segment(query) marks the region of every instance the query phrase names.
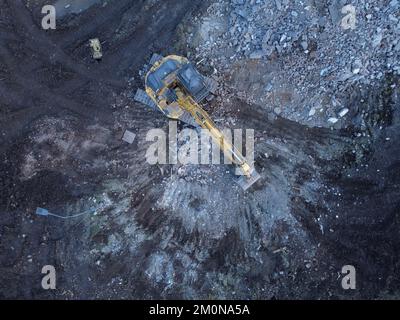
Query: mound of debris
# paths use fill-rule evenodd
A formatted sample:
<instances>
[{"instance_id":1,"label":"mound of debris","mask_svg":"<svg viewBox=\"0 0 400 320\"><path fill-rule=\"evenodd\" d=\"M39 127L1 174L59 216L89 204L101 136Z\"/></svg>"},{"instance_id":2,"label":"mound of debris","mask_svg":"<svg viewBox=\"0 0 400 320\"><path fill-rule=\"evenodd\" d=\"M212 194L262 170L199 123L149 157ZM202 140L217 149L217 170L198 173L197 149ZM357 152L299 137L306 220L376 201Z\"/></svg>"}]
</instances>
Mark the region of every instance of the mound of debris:
<instances>
[{"instance_id":1,"label":"mound of debris","mask_svg":"<svg viewBox=\"0 0 400 320\"><path fill-rule=\"evenodd\" d=\"M253 0L219 0L214 2L209 7L206 14L197 16L185 29L186 42L195 59L205 66L211 66L215 76L225 80L227 91L278 115L311 126L320 126L340 128L348 126L351 121L347 120L354 110L347 109L346 92L352 86L374 86L382 80L387 73L400 75L400 1L352 1L350 5L345 1L338 0L326 1L303 1L275 0L271 1Z\"/></svg>"}]
</instances>

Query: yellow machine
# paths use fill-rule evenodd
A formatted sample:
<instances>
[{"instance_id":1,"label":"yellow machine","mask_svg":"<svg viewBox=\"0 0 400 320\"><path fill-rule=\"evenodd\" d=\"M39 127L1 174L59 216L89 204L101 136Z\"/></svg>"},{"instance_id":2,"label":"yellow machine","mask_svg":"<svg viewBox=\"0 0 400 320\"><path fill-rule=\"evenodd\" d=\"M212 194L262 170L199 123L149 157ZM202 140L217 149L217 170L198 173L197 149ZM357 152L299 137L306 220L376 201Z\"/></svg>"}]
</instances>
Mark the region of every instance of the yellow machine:
<instances>
[{"instance_id":1,"label":"yellow machine","mask_svg":"<svg viewBox=\"0 0 400 320\"><path fill-rule=\"evenodd\" d=\"M94 38L89 40L89 44L92 50L92 55L93 59L97 60L101 60L102 58L103 57L101 44L98 38Z\"/></svg>"},{"instance_id":2,"label":"yellow machine","mask_svg":"<svg viewBox=\"0 0 400 320\"><path fill-rule=\"evenodd\" d=\"M192 125L197 125L207 130L211 136L226 156L240 169L242 177L237 181L245 191L260 178L254 167L247 162L245 157L241 153L222 133L207 113L200 107L199 103L208 97L216 89L216 83L212 79L203 77L186 58L174 55L171 55L164 58L158 55L153 55L150 63L152 66L148 72L145 79L145 91L139 89L135 96L135 100L143 103L155 109L158 109L169 118L182 121Z\"/></svg>"}]
</instances>

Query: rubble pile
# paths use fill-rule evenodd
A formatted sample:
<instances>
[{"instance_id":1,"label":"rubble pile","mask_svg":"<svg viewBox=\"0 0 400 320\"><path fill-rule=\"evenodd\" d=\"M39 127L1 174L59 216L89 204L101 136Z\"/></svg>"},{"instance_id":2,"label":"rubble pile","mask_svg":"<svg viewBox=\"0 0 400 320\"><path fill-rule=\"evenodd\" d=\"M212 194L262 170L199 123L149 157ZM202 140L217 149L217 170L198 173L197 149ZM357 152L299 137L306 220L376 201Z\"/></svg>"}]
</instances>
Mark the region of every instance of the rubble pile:
<instances>
[{"instance_id":1,"label":"rubble pile","mask_svg":"<svg viewBox=\"0 0 400 320\"><path fill-rule=\"evenodd\" d=\"M352 114L340 95L352 86L365 85L373 86L383 80L387 74L400 74L400 38L399 1L350 1L334 0L330 1L246 0L221 0L212 2L206 14L193 20L190 27L186 28L188 52L195 52L195 60L212 69L214 76L229 81L221 81L231 94L244 99L248 102L258 104L277 115L312 126L341 127L347 126L345 119Z\"/></svg>"}]
</instances>

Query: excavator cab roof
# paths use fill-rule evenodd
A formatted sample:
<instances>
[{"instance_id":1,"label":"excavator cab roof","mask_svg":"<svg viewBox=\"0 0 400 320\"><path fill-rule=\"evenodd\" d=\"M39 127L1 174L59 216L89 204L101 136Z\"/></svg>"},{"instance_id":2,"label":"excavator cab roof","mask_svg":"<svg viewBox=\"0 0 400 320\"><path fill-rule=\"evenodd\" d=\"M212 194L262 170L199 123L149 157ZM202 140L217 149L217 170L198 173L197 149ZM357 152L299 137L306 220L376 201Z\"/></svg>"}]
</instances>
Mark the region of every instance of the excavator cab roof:
<instances>
[{"instance_id":1,"label":"excavator cab roof","mask_svg":"<svg viewBox=\"0 0 400 320\"><path fill-rule=\"evenodd\" d=\"M204 90L206 90L206 87L204 83L204 79L200 73L196 70L192 64L188 63L181 68L178 73L178 78L180 82L189 93L197 100L196 97Z\"/></svg>"},{"instance_id":2,"label":"excavator cab roof","mask_svg":"<svg viewBox=\"0 0 400 320\"><path fill-rule=\"evenodd\" d=\"M148 86L155 92L157 92L163 88L164 84L163 85L163 80L170 74L176 71L179 67L179 65L177 61L170 59L171 60L167 60L158 67L154 72L150 72L147 77L146 84Z\"/></svg>"}]
</instances>

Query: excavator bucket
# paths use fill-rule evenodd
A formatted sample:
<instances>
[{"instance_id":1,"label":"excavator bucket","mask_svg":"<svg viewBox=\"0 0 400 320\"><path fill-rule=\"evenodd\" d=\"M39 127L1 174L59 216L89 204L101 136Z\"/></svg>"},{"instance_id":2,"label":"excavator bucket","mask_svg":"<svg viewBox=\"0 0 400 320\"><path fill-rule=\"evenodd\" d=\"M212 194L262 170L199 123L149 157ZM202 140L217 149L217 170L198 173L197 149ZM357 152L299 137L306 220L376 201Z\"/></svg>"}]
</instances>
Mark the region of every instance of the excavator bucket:
<instances>
[{"instance_id":1,"label":"excavator bucket","mask_svg":"<svg viewBox=\"0 0 400 320\"><path fill-rule=\"evenodd\" d=\"M241 176L237 179L236 183L245 191L246 191L254 184L259 180L261 176L260 175L256 170L254 170L251 175L250 177L245 176Z\"/></svg>"}]
</instances>

